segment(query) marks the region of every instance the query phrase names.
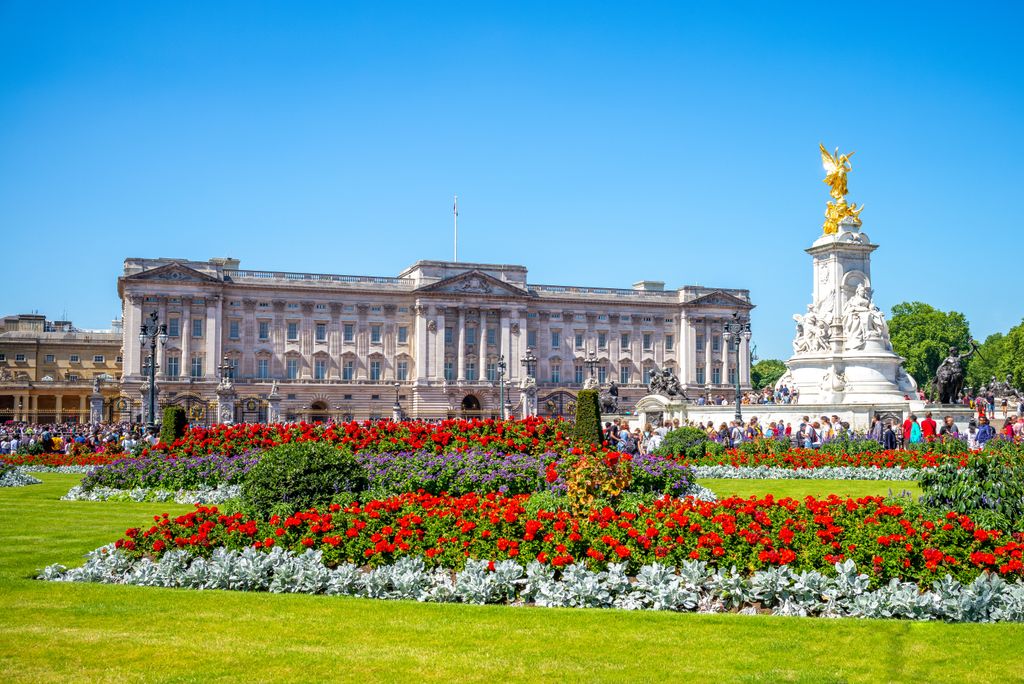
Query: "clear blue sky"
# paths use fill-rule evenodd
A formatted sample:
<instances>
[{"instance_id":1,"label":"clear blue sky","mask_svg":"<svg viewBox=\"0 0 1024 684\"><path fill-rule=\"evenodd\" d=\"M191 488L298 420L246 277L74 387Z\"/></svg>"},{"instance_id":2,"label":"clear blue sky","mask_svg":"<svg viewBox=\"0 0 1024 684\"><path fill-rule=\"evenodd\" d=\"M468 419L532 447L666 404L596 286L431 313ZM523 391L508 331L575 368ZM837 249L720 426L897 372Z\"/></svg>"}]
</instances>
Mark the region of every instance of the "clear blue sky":
<instances>
[{"instance_id":1,"label":"clear blue sky","mask_svg":"<svg viewBox=\"0 0 1024 684\"><path fill-rule=\"evenodd\" d=\"M125 256L236 257L253 269L392 275L417 259L451 258L452 194L460 196L460 259L525 264L533 282L627 287L638 279L751 289L756 340L761 357L788 355L794 314L810 299L810 258L802 251L818 235L827 198L816 145L856 150L849 200L864 204L864 229L880 246L872 265L877 302L884 310L905 299L965 312L978 338L1021 322L1021 200L1024 99L1019 3L691 3L473 3L53 2L0 2L0 223L5 251L0 314L35 310L100 328L120 311L114 284Z\"/></svg>"}]
</instances>

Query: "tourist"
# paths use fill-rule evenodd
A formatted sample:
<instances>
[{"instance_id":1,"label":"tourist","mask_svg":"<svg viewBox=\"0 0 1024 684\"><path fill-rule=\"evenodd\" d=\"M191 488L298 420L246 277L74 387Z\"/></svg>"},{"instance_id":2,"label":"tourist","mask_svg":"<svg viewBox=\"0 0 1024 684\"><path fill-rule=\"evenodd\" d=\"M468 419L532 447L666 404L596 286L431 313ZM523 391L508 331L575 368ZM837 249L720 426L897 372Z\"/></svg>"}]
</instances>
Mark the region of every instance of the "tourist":
<instances>
[{"instance_id":1,"label":"tourist","mask_svg":"<svg viewBox=\"0 0 1024 684\"><path fill-rule=\"evenodd\" d=\"M903 422L901 434L902 441L902 445L904 449L908 446L911 430L911 424L915 418L912 414L907 416Z\"/></svg>"},{"instance_id":2,"label":"tourist","mask_svg":"<svg viewBox=\"0 0 1024 684\"><path fill-rule=\"evenodd\" d=\"M1011 441L1014 437L1014 421L1010 418L1005 419L1003 427L1001 431L1002 436Z\"/></svg>"},{"instance_id":3,"label":"tourist","mask_svg":"<svg viewBox=\"0 0 1024 684\"><path fill-rule=\"evenodd\" d=\"M899 441L893 429L892 421L887 421L884 429L882 432L881 443L884 449L889 450L893 450L897 449L899 445Z\"/></svg>"},{"instance_id":4,"label":"tourist","mask_svg":"<svg viewBox=\"0 0 1024 684\"><path fill-rule=\"evenodd\" d=\"M922 436L924 441L930 442L935 441L937 425L932 417L932 413L930 412L926 412L925 419L921 421L920 425Z\"/></svg>"},{"instance_id":5,"label":"tourist","mask_svg":"<svg viewBox=\"0 0 1024 684\"><path fill-rule=\"evenodd\" d=\"M882 440L885 427L880 419L877 415L874 415L871 420L871 425L868 433L868 437L873 440L882 443Z\"/></svg>"},{"instance_id":6,"label":"tourist","mask_svg":"<svg viewBox=\"0 0 1024 684\"><path fill-rule=\"evenodd\" d=\"M978 441L978 429L976 420L972 418L969 422L967 433L967 440L968 448L972 450L976 450L980 448Z\"/></svg>"},{"instance_id":7,"label":"tourist","mask_svg":"<svg viewBox=\"0 0 1024 684\"><path fill-rule=\"evenodd\" d=\"M915 414L910 416L910 422L909 444L916 444L921 442L923 433L920 425Z\"/></svg>"},{"instance_id":8,"label":"tourist","mask_svg":"<svg viewBox=\"0 0 1024 684\"><path fill-rule=\"evenodd\" d=\"M977 438L977 443L980 448L984 448L985 444L996 436L995 430L991 426L987 417L983 415L978 421L980 425L978 429Z\"/></svg>"},{"instance_id":9,"label":"tourist","mask_svg":"<svg viewBox=\"0 0 1024 684\"><path fill-rule=\"evenodd\" d=\"M959 439L959 431L952 416L947 415L944 418L942 427L939 430L939 435L942 439L942 441L946 441L948 439Z\"/></svg>"}]
</instances>

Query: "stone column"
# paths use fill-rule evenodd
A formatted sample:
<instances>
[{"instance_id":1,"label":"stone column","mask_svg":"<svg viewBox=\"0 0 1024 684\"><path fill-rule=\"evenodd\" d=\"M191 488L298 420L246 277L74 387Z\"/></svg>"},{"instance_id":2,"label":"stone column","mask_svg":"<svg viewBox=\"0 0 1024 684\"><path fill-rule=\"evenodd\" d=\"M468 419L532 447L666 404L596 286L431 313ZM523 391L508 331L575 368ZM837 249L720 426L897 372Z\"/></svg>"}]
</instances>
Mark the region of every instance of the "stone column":
<instances>
[{"instance_id":1,"label":"stone column","mask_svg":"<svg viewBox=\"0 0 1024 684\"><path fill-rule=\"evenodd\" d=\"M445 344L445 332L446 320L444 307L435 307L435 328L432 335L433 341L433 353L434 369L433 376L435 380L439 382L444 380Z\"/></svg>"},{"instance_id":2,"label":"stone column","mask_svg":"<svg viewBox=\"0 0 1024 684\"><path fill-rule=\"evenodd\" d=\"M337 303L333 303L329 305L331 315L328 336L328 353L330 357L330 368L328 377L335 380L341 380L342 366L341 354L342 346L341 337L342 333L341 328L341 321L342 305Z\"/></svg>"},{"instance_id":3,"label":"stone column","mask_svg":"<svg viewBox=\"0 0 1024 684\"><path fill-rule=\"evenodd\" d=\"M78 420L81 422L85 422L89 417L87 413L87 397L84 395L80 395L79 397Z\"/></svg>"},{"instance_id":4,"label":"stone column","mask_svg":"<svg viewBox=\"0 0 1024 684\"><path fill-rule=\"evenodd\" d=\"M415 369L415 377L417 384L427 380L429 376L431 367L428 347L427 326L428 307L418 303L413 309L415 316L415 342L416 346Z\"/></svg>"},{"instance_id":5,"label":"stone column","mask_svg":"<svg viewBox=\"0 0 1024 684\"><path fill-rule=\"evenodd\" d=\"M217 341L217 335L220 320L219 311L221 300L218 295L209 295L205 300L205 327L204 331L205 343L204 376L207 381L214 381L217 377L217 368L220 364Z\"/></svg>"},{"instance_id":6,"label":"stone column","mask_svg":"<svg viewBox=\"0 0 1024 684\"><path fill-rule=\"evenodd\" d=\"M466 378L465 373L465 308L459 307L458 311L457 342L457 378L459 382L464 382Z\"/></svg>"},{"instance_id":7,"label":"stone column","mask_svg":"<svg viewBox=\"0 0 1024 684\"><path fill-rule=\"evenodd\" d=\"M181 375L187 378L191 376L191 298L181 297L182 308L179 325L180 338L180 369Z\"/></svg>"},{"instance_id":8,"label":"stone column","mask_svg":"<svg viewBox=\"0 0 1024 684\"><path fill-rule=\"evenodd\" d=\"M506 379L511 377L513 354L510 331L509 311L506 309L501 309L499 315L499 325L497 339L497 348L499 356L504 356L506 363Z\"/></svg>"},{"instance_id":9,"label":"stone column","mask_svg":"<svg viewBox=\"0 0 1024 684\"><path fill-rule=\"evenodd\" d=\"M734 384L729 381L729 371L733 354L731 347L732 340L736 340L736 335L731 336L731 340L727 341L725 336L723 333L722 340L723 361L722 366L722 383L731 385Z\"/></svg>"},{"instance_id":10,"label":"stone column","mask_svg":"<svg viewBox=\"0 0 1024 684\"><path fill-rule=\"evenodd\" d=\"M739 379L741 386L750 386L750 360L749 341L745 336L741 336L740 350Z\"/></svg>"},{"instance_id":11,"label":"stone column","mask_svg":"<svg viewBox=\"0 0 1024 684\"><path fill-rule=\"evenodd\" d=\"M679 323L677 330L676 357L677 357L680 382L684 387L692 382L693 347L690 337L691 329L688 317L681 311L679 318Z\"/></svg>"},{"instance_id":12,"label":"stone column","mask_svg":"<svg viewBox=\"0 0 1024 684\"><path fill-rule=\"evenodd\" d=\"M242 357L239 368L239 375L255 377L256 373L255 360L255 348L258 329L256 318L257 299L243 299L244 317L242 327Z\"/></svg>"},{"instance_id":13,"label":"stone column","mask_svg":"<svg viewBox=\"0 0 1024 684\"><path fill-rule=\"evenodd\" d=\"M60 393L55 396L55 423L61 423L63 404L63 397Z\"/></svg>"},{"instance_id":14,"label":"stone column","mask_svg":"<svg viewBox=\"0 0 1024 684\"><path fill-rule=\"evenodd\" d=\"M712 379L712 341L711 320L705 317L704 347L705 359L705 386L710 388Z\"/></svg>"},{"instance_id":15,"label":"stone column","mask_svg":"<svg viewBox=\"0 0 1024 684\"><path fill-rule=\"evenodd\" d=\"M138 338L141 321L141 314L140 310L143 299L139 294L125 294L123 319L123 338L124 352L123 375L131 377L137 377L141 375L141 357Z\"/></svg>"},{"instance_id":16,"label":"stone column","mask_svg":"<svg viewBox=\"0 0 1024 684\"><path fill-rule=\"evenodd\" d=\"M302 379L308 380L312 378L312 365L314 361L314 335L312 314L314 310L314 302L301 302L301 309L302 315L299 336L299 349L301 357L301 364L299 376Z\"/></svg>"},{"instance_id":17,"label":"stone column","mask_svg":"<svg viewBox=\"0 0 1024 684\"><path fill-rule=\"evenodd\" d=\"M477 379L482 382L486 380L487 343L487 336L488 318L486 309L481 308L479 315L478 337L479 349L479 363Z\"/></svg>"},{"instance_id":18,"label":"stone column","mask_svg":"<svg viewBox=\"0 0 1024 684\"><path fill-rule=\"evenodd\" d=\"M35 423L39 423L38 416L38 395L30 395L30 422Z\"/></svg>"},{"instance_id":19,"label":"stone column","mask_svg":"<svg viewBox=\"0 0 1024 684\"><path fill-rule=\"evenodd\" d=\"M369 337L369 330L367 320L369 309L369 304L357 304L358 317L356 339L356 376L357 380L365 381L368 379Z\"/></svg>"}]
</instances>

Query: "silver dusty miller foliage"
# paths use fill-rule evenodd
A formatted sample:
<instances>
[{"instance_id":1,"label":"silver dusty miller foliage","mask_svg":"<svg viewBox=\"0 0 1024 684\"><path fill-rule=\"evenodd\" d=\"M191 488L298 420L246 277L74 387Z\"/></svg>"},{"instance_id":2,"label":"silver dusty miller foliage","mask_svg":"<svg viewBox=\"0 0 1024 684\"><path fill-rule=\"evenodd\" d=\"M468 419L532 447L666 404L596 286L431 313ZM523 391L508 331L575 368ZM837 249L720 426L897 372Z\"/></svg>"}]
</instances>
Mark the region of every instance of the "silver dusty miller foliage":
<instances>
[{"instance_id":1,"label":"silver dusty miller foliage","mask_svg":"<svg viewBox=\"0 0 1024 684\"><path fill-rule=\"evenodd\" d=\"M462 571L426 568L422 559L409 557L388 565L367 570L348 564L327 568L320 551L308 550L300 555L275 547L269 551L216 549L208 560L179 549L167 552L157 563L145 558L134 561L110 544L88 554L85 565L71 569L56 564L43 569L37 577L42 580L221 590L319 594L381 599L561 607L712 612L767 613L790 616L848 617L969 622L1024 622L1024 582L1009 583L994 574L983 574L967 586L946 575L923 591L916 584L895 580L871 590L868 576L858 572L852 560L834 564L835 577L812 571L794 572L786 566L758 571L746 576L734 569L715 569L700 561L687 561L677 568L656 564L644 565L634 577L627 576L623 565L613 564L603 571L593 571L580 564L567 566L559 576L554 569L533 560L524 567L514 560L494 561L470 560Z\"/></svg>"}]
</instances>

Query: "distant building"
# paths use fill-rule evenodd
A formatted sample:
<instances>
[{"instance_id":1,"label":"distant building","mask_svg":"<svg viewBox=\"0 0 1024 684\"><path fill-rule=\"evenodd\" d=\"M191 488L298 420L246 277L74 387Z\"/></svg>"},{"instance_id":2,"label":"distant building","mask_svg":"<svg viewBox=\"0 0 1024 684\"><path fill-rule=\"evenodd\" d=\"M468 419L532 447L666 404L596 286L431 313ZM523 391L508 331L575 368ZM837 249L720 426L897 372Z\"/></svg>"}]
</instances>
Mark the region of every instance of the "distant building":
<instances>
[{"instance_id":1,"label":"distant building","mask_svg":"<svg viewBox=\"0 0 1024 684\"><path fill-rule=\"evenodd\" d=\"M22 314L0 318L0 422L10 421L47 422L87 421L89 416L88 400L97 376L101 381L102 393L108 397L111 408L108 417L112 416L114 398L119 395L122 370L122 335L119 325L109 331L85 331L75 328L70 321L49 321L41 314Z\"/></svg>"},{"instance_id":2,"label":"distant building","mask_svg":"<svg viewBox=\"0 0 1024 684\"><path fill-rule=\"evenodd\" d=\"M159 404L184 404L195 421L214 421L221 365L230 367L237 396L234 421L266 420L268 394L276 381L283 419L362 419L389 416L396 396L407 416L429 418L457 415L499 415L498 360L505 358L512 406L520 402L519 384L526 372L521 363L529 348L537 358L538 411L543 415L570 415L576 393L592 370L584 362L594 354L593 374L603 385L615 380L620 386L620 404L627 408L645 393L651 369L669 368L678 375L688 393L728 394L738 372L741 386L750 388L749 342L741 339L739 352L725 353L721 325L735 315L745 323L753 306L747 290L689 286L666 291L662 282L642 281L627 289L529 283L525 266L419 260L396 277L334 275L241 269L237 259L213 259L206 261L129 258L117 283L124 314L122 403L137 415L145 378L143 368L148 351L138 344L139 326L154 311L167 326L168 343L157 350Z\"/></svg>"}]
</instances>

